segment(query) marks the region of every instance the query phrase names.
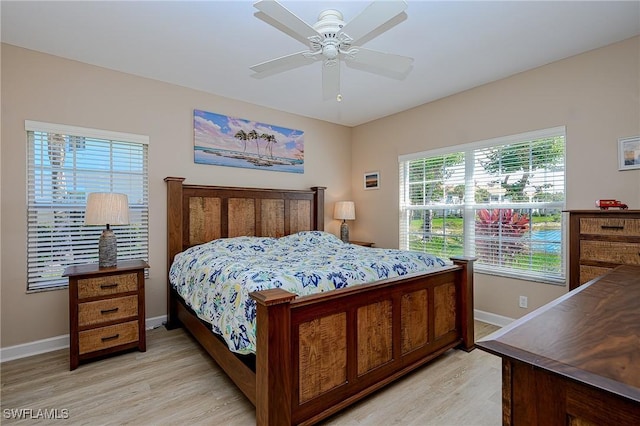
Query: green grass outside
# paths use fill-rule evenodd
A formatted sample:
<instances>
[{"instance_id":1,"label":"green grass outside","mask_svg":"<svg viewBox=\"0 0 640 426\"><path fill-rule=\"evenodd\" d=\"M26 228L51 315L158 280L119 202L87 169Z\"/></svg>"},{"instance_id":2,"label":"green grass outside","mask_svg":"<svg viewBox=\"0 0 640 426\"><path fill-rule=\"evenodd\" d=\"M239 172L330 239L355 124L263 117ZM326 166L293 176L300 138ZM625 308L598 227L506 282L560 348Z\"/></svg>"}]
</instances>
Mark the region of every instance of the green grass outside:
<instances>
[{"instance_id":1,"label":"green grass outside","mask_svg":"<svg viewBox=\"0 0 640 426\"><path fill-rule=\"evenodd\" d=\"M538 216L534 215L532 218L533 227L538 230L551 229L559 229L561 226L561 219L559 214L555 215L545 216ZM438 217L432 219L432 229L436 230L436 229L459 230L462 232L463 228L463 219L458 217L448 217L446 218ZM422 225L422 219L415 219L411 221L411 229L420 229Z\"/></svg>"},{"instance_id":2,"label":"green grass outside","mask_svg":"<svg viewBox=\"0 0 640 426\"><path fill-rule=\"evenodd\" d=\"M464 254L463 239L463 219L456 217L448 217L432 219L432 232L441 233L445 235L433 236L426 240L418 237L410 239L409 249L430 253L443 258ZM508 266L518 269L528 270L531 265L538 265L542 271L558 272L561 268L561 255L541 252L525 253L516 255L514 259ZM532 216L534 230L559 229L561 225L560 220L560 214L549 216ZM423 223L421 219L411 220L411 228L413 232L419 233Z\"/></svg>"},{"instance_id":3,"label":"green grass outside","mask_svg":"<svg viewBox=\"0 0 640 426\"><path fill-rule=\"evenodd\" d=\"M460 256L464 254L463 245L460 238L454 238L433 237L428 241L418 240L411 240L408 249L425 252L439 257L446 258L453 256ZM531 265L537 265L542 271L558 272L561 268L561 256L554 254L540 252L540 253L533 252L530 255L525 253L516 255L512 263L503 265L508 266L518 269L529 270Z\"/></svg>"}]
</instances>

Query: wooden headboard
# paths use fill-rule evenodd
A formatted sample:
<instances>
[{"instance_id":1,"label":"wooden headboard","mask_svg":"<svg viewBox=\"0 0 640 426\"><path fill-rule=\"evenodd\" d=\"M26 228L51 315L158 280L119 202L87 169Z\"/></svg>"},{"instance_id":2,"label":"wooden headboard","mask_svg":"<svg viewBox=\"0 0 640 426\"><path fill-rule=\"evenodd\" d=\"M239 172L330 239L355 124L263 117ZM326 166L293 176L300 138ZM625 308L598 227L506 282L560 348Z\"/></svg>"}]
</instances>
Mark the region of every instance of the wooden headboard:
<instances>
[{"instance_id":1,"label":"wooden headboard","mask_svg":"<svg viewBox=\"0 0 640 426\"><path fill-rule=\"evenodd\" d=\"M243 236L255 236L278 237L306 230L324 230L324 187L314 187L309 190L294 190L196 185L184 184L185 177L166 177L167 189L167 259L169 268L176 254L192 246L220 238Z\"/></svg>"}]
</instances>

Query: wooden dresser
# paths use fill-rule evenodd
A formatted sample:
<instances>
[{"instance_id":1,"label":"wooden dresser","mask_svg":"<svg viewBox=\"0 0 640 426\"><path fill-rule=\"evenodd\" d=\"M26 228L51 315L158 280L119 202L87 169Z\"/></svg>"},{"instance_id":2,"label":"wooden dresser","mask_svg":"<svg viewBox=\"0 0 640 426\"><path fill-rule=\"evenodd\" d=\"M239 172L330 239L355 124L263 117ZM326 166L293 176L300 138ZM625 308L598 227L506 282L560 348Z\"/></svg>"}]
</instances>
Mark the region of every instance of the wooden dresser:
<instances>
[{"instance_id":1,"label":"wooden dresser","mask_svg":"<svg viewBox=\"0 0 640 426\"><path fill-rule=\"evenodd\" d=\"M74 265L65 269L64 276L69 276L70 363L70 369L74 370L83 361L134 348L146 351L144 280L144 269L150 267L146 262L139 260L119 262L116 267L106 268L99 268L97 264Z\"/></svg>"},{"instance_id":2,"label":"wooden dresser","mask_svg":"<svg viewBox=\"0 0 640 426\"><path fill-rule=\"evenodd\" d=\"M476 343L477 347L502 357L502 375L503 425L546 425L601 426L640 425L640 308L640 266L624 265L566 294Z\"/></svg>"},{"instance_id":3,"label":"wooden dresser","mask_svg":"<svg viewBox=\"0 0 640 426\"><path fill-rule=\"evenodd\" d=\"M613 268L621 264L640 265L640 210L569 210L569 286L570 290L608 272Z\"/></svg>"}]
</instances>

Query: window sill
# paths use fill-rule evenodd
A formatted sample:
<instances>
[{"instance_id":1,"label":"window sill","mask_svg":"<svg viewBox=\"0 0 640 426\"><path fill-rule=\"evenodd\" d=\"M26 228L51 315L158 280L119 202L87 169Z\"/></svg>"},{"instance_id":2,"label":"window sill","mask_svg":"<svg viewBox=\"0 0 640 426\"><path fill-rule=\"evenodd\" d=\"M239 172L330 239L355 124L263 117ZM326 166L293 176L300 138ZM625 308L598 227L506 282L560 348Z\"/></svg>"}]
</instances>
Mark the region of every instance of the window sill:
<instances>
[{"instance_id":1,"label":"window sill","mask_svg":"<svg viewBox=\"0 0 640 426\"><path fill-rule=\"evenodd\" d=\"M475 266L474 272L481 274L488 275L497 276L525 281L535 282L545 284L549 284L559 286L567 286L566 277L555 277L539 275L540 276L520 274L515 272L497 269L484 269L487 267Z\"/></svg>"},{"instance_id":2,"label":"window sill","mask_svg":"<svg viewBox=\"0 0 640 426\"><path fill-rule=\"evenodd\" d=\"M68 284L64 284L66 285L54 286L46 288L34 289L30 289L26 291L26 294L30 294L46 292L60 290L68 290Z\"/></svg>"}]
</instances>

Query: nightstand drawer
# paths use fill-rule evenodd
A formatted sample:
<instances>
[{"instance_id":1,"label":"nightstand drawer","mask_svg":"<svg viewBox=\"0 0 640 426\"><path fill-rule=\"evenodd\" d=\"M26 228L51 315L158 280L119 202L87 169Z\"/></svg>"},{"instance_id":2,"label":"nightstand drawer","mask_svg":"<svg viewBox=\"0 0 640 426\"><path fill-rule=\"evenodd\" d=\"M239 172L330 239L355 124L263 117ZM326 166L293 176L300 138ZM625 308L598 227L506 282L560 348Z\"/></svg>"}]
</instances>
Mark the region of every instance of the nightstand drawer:
<instances>
[{"instance_id":1,"label":"nightstand drawer","mask_svg":"<svg viewBox=\"0 0 640 426\"><path fill-rule=\"evenodd\" d=\"M350 244L353 244L366 247L373 247L374 243L373 242L355 241L349 241Z\"/></svg>"},{"instance_id":2,"label":"nightstand drawer","mask_svg":"<svg viewBox=\"0 0 640 426\"><path fill-rule=\"evenodd\" d=\"M620 218L610 217L612 218L582 218L580 221L580 234L606 235L640 236L640 219Z\"/></svg>"},{"instance_id":3,"label":"nightstand drawer","mask_svg":"<svg viewBox=\"0 0 640 426\"><path fill-rule=\"evenodd\" d=\"M138 341L138 320L85 331L79 332L79 354L83 354L97 351L124 344Z\"/></svg>"},{"instance_id":4,"label":"nightstand drawer","mask_svg":"<svg viewBox=\"0 0 640 426\"><path fill-rule=\"evenodd\" d=\"M70 370L74 370L82 362L135 348L142 352L146 352L144 270L150 266L144 260L126 260L117 263L116 267L102 268L96 263L68 266L63 275L69 277Z\"/></svg>"},{"instance_id":5,"label":"nightstand drawer","mask_svg":"<svg viewBox=\"0 0 640 426\"><path fill-rule=\"evenodd\" d=\"M89 278L79 279L78 282L78 298L81 299L92 297L98 297L133 291L137 291L138 286L137 275L136 273L129 273L125 274L121 274Z\"/></svg>"},{"instance_id":6,"label":"nightstand drawer","mask_svg":"<svg viewBox=\"0 0 640 426\"><path fill-rule=\"evenodd\" d=\"M92 325L134 316L137 316L138 310L138 296L131 296L101 300L92 302L80 303L78 306L78 325L83 326Z\"/></svg>"}]
</instances>

